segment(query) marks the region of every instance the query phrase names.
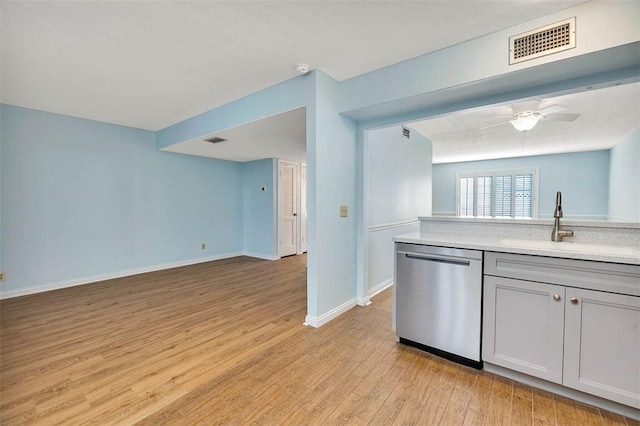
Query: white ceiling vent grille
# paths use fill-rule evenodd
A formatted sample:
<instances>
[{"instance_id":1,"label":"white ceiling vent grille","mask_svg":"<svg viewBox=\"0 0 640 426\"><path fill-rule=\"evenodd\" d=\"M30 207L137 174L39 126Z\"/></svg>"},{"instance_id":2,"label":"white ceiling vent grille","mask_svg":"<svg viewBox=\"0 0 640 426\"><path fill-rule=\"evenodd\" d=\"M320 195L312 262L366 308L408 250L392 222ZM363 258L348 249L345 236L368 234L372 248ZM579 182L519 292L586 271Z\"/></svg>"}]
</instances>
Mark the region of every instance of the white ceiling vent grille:
<instances>
[{"instance_id":1,"label":"white ceiling vent grille","mask_svg":"<svg viewBox=\"0 0 640 426\"><path fill-rule=\"evenodd\" d=\"M510 49L509 54L509 64L514 64L547 55L574 48L576 47L576 18L575 17L540 28L521 34L509 38Z\"/></svg>"},{"instance_id":2,"label":"white ceiling vent grille","mask_svg":"<svg viewBox=\"0 0 640 426\"><path fill-rule=\"evenodd\" d=\"M410 130L404 127L402 129L402 135L403 139L407 140L410 139Z\"/></svg>"}]
</instances>

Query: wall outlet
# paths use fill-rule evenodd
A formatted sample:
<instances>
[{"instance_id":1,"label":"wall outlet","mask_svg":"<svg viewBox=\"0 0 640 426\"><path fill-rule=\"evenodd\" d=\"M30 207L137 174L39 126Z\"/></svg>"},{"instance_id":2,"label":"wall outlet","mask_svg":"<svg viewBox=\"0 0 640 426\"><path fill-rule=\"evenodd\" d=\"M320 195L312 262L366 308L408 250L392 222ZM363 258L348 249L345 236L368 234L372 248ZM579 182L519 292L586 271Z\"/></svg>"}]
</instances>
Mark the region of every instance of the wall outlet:
<instances>
[{"instance_id":1,"label":"wall outlet","mask_svg":"<svg viewBox=\"0 0 640 426\"><path fill-rule=\"evenodd\" d=\"M204 250L206 249L206 243L202 242L204 243L201 243L201 249Z\"/></svg>"},{"instance_id":2,"label":"wall outlet","mask_svg":"<svg viewBox=\"0 0 640 426\"><path fill-rule=\"evenodd\" d=\"M340 208L340 217L347 217L348 215L348 207L345 205L341 205Z\"/></svg>"},{"instance_id":3,"label":"wall outlet","mask_svg":"<svg viewBox=\"0 0 640 426\"><path fill-rule=\"evenodd\" d=\"M4 281L5 279L5 274L2 272L0 272L0 281Z\"/></svg>"}]
</instances>

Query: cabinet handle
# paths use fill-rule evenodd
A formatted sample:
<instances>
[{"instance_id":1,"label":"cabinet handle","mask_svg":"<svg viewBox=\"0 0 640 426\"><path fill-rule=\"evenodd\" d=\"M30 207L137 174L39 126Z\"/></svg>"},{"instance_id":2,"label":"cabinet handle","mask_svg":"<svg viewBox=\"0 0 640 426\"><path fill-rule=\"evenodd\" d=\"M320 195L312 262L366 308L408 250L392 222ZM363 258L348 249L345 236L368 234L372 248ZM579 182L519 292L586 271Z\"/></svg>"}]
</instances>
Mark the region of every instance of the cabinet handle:
<instances>
[{"instance_id":1,"label":"cabinet handle","mask_svg":"<svg viewBox=\"0 0 640 426\"><path fill-rule=\"evenodd\" d=\"M555 294L553 297L554 300L556 301L560 301L561 299L560 295L559 294Z\"/></svg>"},{"instance_id":2,"label":"cabinet handle","mask_svg":"<svg viewBox=\"0 0 640 426\"><path fill-rule=\"evenodd\" d=\"M578 299L574 297L570 299L570 302L573 304L578 304Z\"/></svg>"}]
</instances>

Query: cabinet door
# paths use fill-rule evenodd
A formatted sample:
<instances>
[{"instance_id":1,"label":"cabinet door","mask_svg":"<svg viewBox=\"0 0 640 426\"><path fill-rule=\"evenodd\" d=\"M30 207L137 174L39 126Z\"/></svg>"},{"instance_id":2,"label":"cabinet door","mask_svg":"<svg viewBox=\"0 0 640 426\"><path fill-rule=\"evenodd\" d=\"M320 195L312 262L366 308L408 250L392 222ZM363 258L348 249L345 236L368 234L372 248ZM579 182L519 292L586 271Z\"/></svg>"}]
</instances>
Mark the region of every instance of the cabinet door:
<instances>
[{"instance_id":1,"label":"cabinet door","mask_svg":"<svg viewBox=\"0 0 640 426\"><path fill-rule=\"evenodd\" d=\"M621 295L587 290L567 288L565 308L566 312L565 333L564 385L582 391L638 408L640 408L640 297Z\"/></svg>"},{"instance_id":2,"label":"cabinet door","mask_svg":"<svg viewBox=\"0 0 640 426\"><path fill-rule=\"evenodd\" d=\"M557 383L562 382L564 313L564 287L527 281L485 276L484 291L483 347L482 354L485 361Z\"/></svg>"}]
</instances>

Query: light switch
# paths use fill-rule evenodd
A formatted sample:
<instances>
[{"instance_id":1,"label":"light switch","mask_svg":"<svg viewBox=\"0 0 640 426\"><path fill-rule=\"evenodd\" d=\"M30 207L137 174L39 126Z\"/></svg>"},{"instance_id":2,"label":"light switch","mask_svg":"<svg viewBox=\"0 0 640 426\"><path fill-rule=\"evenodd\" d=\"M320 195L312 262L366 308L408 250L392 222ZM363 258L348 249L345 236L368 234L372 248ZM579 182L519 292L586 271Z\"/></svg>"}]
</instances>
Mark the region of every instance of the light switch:
<instances>
[{"instance_id":1,"label":"light switch","mask_svg":"<svg viewBox=\"0 0 640 426\"><path fill-rule=\"evenodd\" d=\"M341 205L340 208L340 217L347 217L348 215L348 207L345 205Z\"/></svg>"}]
</instances>

